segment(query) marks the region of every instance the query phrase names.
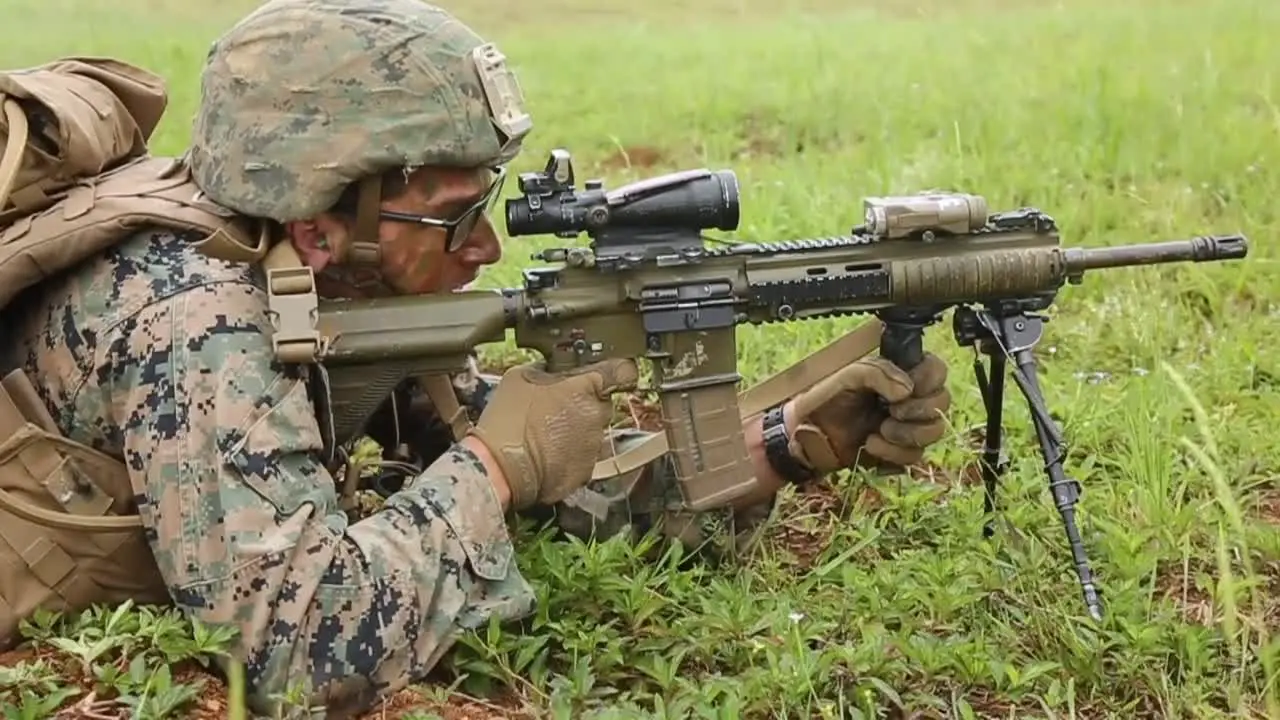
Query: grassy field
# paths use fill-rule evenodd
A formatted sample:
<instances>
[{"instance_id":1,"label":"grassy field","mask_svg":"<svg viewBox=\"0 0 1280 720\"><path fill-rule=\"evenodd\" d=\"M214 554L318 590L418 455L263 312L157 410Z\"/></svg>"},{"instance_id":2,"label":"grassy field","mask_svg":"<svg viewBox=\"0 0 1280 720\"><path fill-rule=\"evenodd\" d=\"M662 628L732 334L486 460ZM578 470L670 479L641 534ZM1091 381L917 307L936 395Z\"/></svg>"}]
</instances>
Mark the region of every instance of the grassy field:
<instances>
[{"instance_id":1,"label":"grassy field","mask_svg":"<svg viewBox=\"0 0 1280 720\"><path fill-rule=\"evenodd\" d=\"M741 568L678 567L674 556L643 560L641 548L556 542L524 529L521 564L542 598L538 614L521 627L491 628L465 640L441 668L441 682L479 699L430 706L446 717L753 717L1279 718L1280 468L1280 295L1274 234L1280 227L1280 64L1271 29L1280 26L1280 6L1271 0L1080 2L1065 0L776 1L458 0L455 11L501 44L518 69L537 127L516 171L539 168L553 146L573 151L580 177L602 176L610 185L683 167L733 168L742 182L742 238L761 240L839 234L859 220L862 196L944 187L984 194L996 210L1034 204L1056 218L1069 244L1097 246L1241 231L1253 241L1247 262L1098 272L1061 295L1038 353L1045 393L1071 444L1067 470L1085 486L1079 521L1109 612L1099 625L1085 615L1060 522L1048 494L1026 408L1011 398L1006 410L1011 468L1003 490L1003 529L986 541L970 430L984 418L968 355L954 345L947 324L930 332L926 345L952 361L953 429L912 477L841 476L817 492L787 496L758 555ZM117 3L10 0L0 32L0 68L30 65L66 54L113 54L141 63L171 79L172 105L154 144L156 152L180 152L198 95L198 72L209 42L251 4L233 0L217 10L171 0L127 0ZM849 328L847 323L817 322L742 332L741 365L752 381L797 360ZM512 284L537 244L515 239L487 285ZM183 635L163 618L130 613L116 633ZM57 628L65 652L92 655L92 637ZM35 688L41 670L29 662L6 671ZM207 695L185 706L217 715L218 699ZM215 642L171 640L180 655ZM108 613L79 621L102 628ZM164 695L185 702L180 684Z\"/></svg>"}]
</instances>

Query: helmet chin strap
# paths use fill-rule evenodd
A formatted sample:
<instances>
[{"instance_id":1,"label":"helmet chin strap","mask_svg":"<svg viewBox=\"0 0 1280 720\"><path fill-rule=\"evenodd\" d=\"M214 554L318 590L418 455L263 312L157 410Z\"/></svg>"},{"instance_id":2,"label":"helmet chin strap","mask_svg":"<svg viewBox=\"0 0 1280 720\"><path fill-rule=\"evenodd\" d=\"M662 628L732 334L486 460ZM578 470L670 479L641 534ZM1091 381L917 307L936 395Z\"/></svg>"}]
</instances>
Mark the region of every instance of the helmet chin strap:
<instances>
[{"instance_id":1,"label":"helmet chin strap","mask_svg":"<svg viewBox=\"0 0 1280 720\"><path fill-rule=\"evenodd\" d=\"M345 296L349 293L358 293L362 296L380 296L395 294L395 289L381 273L381 249L378 237L379 214L382 184L381 177L376 175L359 181L355 212L355 219L348 242L329 248L333 253L328 264L318 273L317 281L324 283L325 293Z\"/></svg>"},{"instance_id":2,"label":"helmet chin strap","mask_svg":"<svg viewBox=\"0 0 1280 720\"><path fill-rule=\"evenodd\" d=\"M363 178L360 182L354 232L349 250L337 261L342 264L371 266L376 268L380 263L380 250L377 231L379 222L382 176L375 174Z\"/></svg>"}]
</instances>

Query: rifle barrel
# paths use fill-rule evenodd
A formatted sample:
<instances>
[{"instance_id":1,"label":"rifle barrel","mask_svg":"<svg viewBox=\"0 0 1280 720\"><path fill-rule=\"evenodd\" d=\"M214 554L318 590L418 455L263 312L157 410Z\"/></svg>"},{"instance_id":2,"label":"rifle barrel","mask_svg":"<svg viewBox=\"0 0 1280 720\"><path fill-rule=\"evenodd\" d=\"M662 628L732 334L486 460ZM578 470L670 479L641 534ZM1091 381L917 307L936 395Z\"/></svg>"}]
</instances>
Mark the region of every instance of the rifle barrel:
<instances>
[{"instance_id":1,"label":"rifle barrel","mask_svg":"<svg viewBox=\"0 0 1280 720\"><path fill-rule=\"evenodd\" d=\"M1078 274L1088 270L1190 261L1201 262L1244 258L1248 252L1247 238L1241 234L1200 236L1186 240L1096 248L1071 248L1066 251L1068 274Z\"/></svg>"}]
</instances>

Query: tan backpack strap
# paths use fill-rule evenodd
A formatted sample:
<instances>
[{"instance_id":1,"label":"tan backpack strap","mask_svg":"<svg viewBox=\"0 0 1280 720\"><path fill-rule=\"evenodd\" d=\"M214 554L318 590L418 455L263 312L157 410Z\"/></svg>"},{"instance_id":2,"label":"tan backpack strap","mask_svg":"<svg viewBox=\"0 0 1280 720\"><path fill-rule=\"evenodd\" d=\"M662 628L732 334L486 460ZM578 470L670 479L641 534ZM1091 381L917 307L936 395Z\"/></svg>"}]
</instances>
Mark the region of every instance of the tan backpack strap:
<instances>
[{"instance_id":1,"label":"tan backpack strap","mask_svg":"<svg viewBox=\"0 0 1280 720\"><path fill-rule=\"evenodd\" d=\"M257 223L258 233L253 245L249 245L224 229L218 229L194 245L198 251L208 256L234 262L259 263L263 261L271 245L271 225L264 220Z\"/></svg>"},{"instance_id":2,"label":"tan backpack strap","mask_svg":"<svg viewBox=\"0 0 1280 720\"><path fill-rule=\"evenodd\" d=\"M824 378L830 376L854 360L865 356L878 347L883 325L879 320L873 320L739 394L740 415L743 421L808 389ZM657 433L614 457L597 462L591 480L596 481L630 473L662 457L669 449L665 434Z\"/></svg>"},{"instance_id":3,"label":"tan backpack strap","mask_svg":"<svg viewBox=\"0 0 1280 720\"><path fill-rule=\"evenodd\" d=\"M473 426L466 411L460 404L450 378L447 374L424 375L419 378L424 390L440 417L449 424L454 440L461 440L471 430Z\"/></svg>"},{"instance_id":4,"label":"tan backpack strap","mask_svg":"<svg viewBox=\"0 0 1280 720\"><path fill-rule=\"evenodd\" d=\"M0 109L8 123L8 136L0 160L0 211L3 210L11 195L21 167L26 146L29 136L29 128L26 116L19 103L0 92Z\"/></svg>"},{"instance_id":5,"label":"tan backpack strap","mask_svg":"<svg viewBox=\"0 0 1280 720\"><path fill-rule=\"evenodd\" d=\"M141 517L135 516L79 516L54 512L32 504L0 487L0 509L33 523L55 529L92 533L116 533L136 530L142 527Z\"/></svg>"},{"instance_id":6,"label":"tan backpack strap","mask_svg":"<svg viewBox=\"0 0 1280 720\"><path fill-rule=\"evenodd\" d=\"M57 433L61 431L40 398L27 374L19 367L0 379L0 388L7 394L22 417L53 433Z\"/></svg>"}]
</instances>

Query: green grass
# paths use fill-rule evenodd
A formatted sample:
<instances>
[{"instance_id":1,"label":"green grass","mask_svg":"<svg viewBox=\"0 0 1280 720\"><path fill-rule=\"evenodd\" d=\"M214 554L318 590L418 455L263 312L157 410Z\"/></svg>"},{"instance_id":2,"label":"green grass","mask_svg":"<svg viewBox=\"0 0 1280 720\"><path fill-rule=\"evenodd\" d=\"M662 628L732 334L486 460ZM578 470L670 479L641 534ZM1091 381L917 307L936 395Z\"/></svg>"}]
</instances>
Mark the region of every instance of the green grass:
<instances>
[{"instance_id":1,"label":"green grass","mask_svg":"<svg viewBox=\"0 0 1280 720\"><path fill-rule=\"evenodd\" d=\"M1022 403L1006 405L1011 470L1002 492L1003 522L995 538L983 540L981 489L966 481L975 459L967 432L984 418L969 362L943 325L929 333L926 346L952 360L953 432L932 451L933 477L839 477L831 494L789 496L758 558L739 568L681 567L670 554L656 561L617 541L588 547L522 532L522 566L539 590L539 613L521 627L491 628L463 641L442 672L473 694L500 693L555 717L918 717L1172 718L1280 717L1280 645L1272 634L1280 617L1280 342L1275 230L1280 229L1280 60L1271 29L1280 26L1280 6L1270 0L1039 2L1013 0L826 2L553 0L541 1L458 0L458 14L499 41L519 72L537 127L515 170L539 169L553 146L572 150L580 177L602 176L610 185L687 166L732 167L742 181L742 237L764 240L842 233L859 219L862 196L940 187L980 193L998 210L1033 204L1055 217L1072 245L1110 245L1242 230L1253 242L1247 262L1098 272L1061 294L1039 353L1044 391L1071 444L1067 470L1084 484L1079 523L1107 602L1108 617L1096 626L1084 614L1060 522L1050 500ZM135 60L171 79L172 107L153 144L158 152L180 152L198 96L198 70L209 42L250 3L236 0L217 10L165 0L97 4L18 0L0 32L0 68L33 64L64 54L111 54ZM740 364L752 382L793 362L846 330L848 323L825 321L742 331ZM485 283L509 286L538 244L519 239Z\"/></svg>"}]
</instances>

